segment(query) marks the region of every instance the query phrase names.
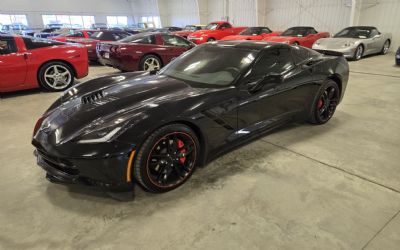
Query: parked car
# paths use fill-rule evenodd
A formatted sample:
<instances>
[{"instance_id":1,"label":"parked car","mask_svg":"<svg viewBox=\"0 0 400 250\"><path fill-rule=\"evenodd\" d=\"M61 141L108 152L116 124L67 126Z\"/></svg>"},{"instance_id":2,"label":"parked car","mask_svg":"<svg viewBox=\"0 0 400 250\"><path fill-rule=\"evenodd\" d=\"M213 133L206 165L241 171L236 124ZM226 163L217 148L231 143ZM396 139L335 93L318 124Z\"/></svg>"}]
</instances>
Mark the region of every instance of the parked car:
<instances>
[{"instance_id":1,"label":"parked car","mask_svg":"<svg viewBox=\"0 0 400 250\"><path fill-rule=\"evenodd\" d=\"M109 66L119 69L122 71L151 71L160 69L174 59L195 46L196 45L179 36L165 33L141 33L136 35L130 36L116 42L99 42L97 45L97 53L100 63Z\"/></svg>"},{"instance_id":2,"label":"parked car","mask_svg":"<svg viewBox=\"0 0 400 250\"><path fill-rule=\"evenodd\" d=\"M396 53L395 60L396 60L396 64L399 65L400 65L400 47L399 47Z\"/></svg>"},{"instance_id":3,"label":"parked car","mask_svg":"<svg viewBox=\"0 0 400 250\"><path fill-rule=\"evenodd\" d=\"M95 23L91 25L91 29L99 30L108 29L108 25L105 23Z\"/></svg>"},{"instance_id":4,"label":"parked car","mask_svg":"<svg viewBox=\"0 0 400 250\"><path fill-rule=\"evenodd\" d=\"M319 39L313 46L314 49L319 49L337 51L343 53L345 57L355 60L360 60L363 56L367 55L380 53L381 54L386 54L390 47L392 39L392 35L389 33L381 33L376 27L368 26L354 26L352 27L348 27L342 30L336 34L331 38L327 38Z\"/></svg>"},{"instance_id":5,"label":"parked car","mask_svg":"<svg viewBox=\"0 0 400 250\"><path fill-rule=\"evenodd\" d=\"M312 27L297 26L299 27L293 27L288 29L282 33L278 36L273 36L267 37L264 39L265 41L278 42L285 43L293 45L300 45L306 47L311 48L315 41L316 41L321 38L329 37L330 36L329 32L318 32Z\"/></svg>"},{"instance_id":6,"label":"parked car","mask_svg":"<svg viewBox=\"0 0 400 250\"><path fill-rule=\"evenodd\" d=\"M62 42L66 42L68 40L70 41L85 38L90 38L91 35L97 31L95 30L73 30L67 34L61 34L51 37L49 37L49 39L58 41Z\"/></svg>"},{"instance_id":7,"label":"parked car","mask_svg":"<svg viewBox=\"0 0 400 250\"><path fill-rule=\"evenodd\" d=\"M120 40L126 37L130 36L130 34L124 31L114 30L100 30L95 32L89 37L91 38L73 39L67 39L67 42L78 43L82 44L86 46L88 52L88 56L89 60L93 62L97 62L98 59L96 51L96 47L97 43L101 41L106 42L110 42Z\"/></svg>"},{"instance_id":8,"label":"parked car","mask_svg":"<svg viewBox=\"0 0 400 250\"><path fill-rule=\"evenodd\" d=\"M22 35L28 35L33 36L31 35L35 32L33 30L26 25L21 23L15 23L11 24L1 25L1 31L4 33Z\"/></svg>"},{"instance_id":9,"label":"parked car","mask_svg":"<svg viewBox=\"0 0 400 250\"><path fill-rule=\"evenodd\" d=\"M80 78L85 77L88 73L88 60L85 46L67 44L49 40L40 39L32 37L12 35L0 35L0 92L6 92L41 87L48 90L55 91L60 91L69 88L74 82L74 78Z\"/></svg>"},{"instance_id":10,"label":"parked car","mask_svg":"<svg viewBox=\"0 0 400 250\"><path fill-rule=\"evenodd\" d=\"M219 155L255 138L272 129L296 121L308 121L314 124L324 124L330 120L345 93L349 72L348 63L343 56L324 55L304 47L254 41L222 41L198 46L173 61L156 74L139 72L108 76L92 80L76 86L58 99L38 120L34 128L32 143L36 149L37 163L45 170L47 179L60 183L83 183L105 187L114 190L132 190L133 184L138 183L150 192L165 192L173 189L184 183L192 174L196 166L203 165Z\"/></svg>"},{"instance_id":11,"label":"parked car","mask_svg":"<svg viewBox=\"0 0 400 250\"><path fill-rule=\"evenodd\" d=\"M75 31L75 29L67 28L57 29L59 28L48 28L38 32L34 33L34 37L41 38L49 38L60 35L65 35L70 34L70 33Z\"/></svg>"},{"instance_id":12,"label":"parked car","mask_svg":"<svg viewBox=\"0 0 400 250\"><path fill-rule=\"evenodd\" d=\"M188 40L193 42L197 44L219 40L227 36L232 35L236 35L240 33L242 31L248 27L234 27L228 22L222 21L218 21L220 22L213 22L209 24L202 30L196 31L191 34L188 36Z\"/></svg>"},{"instance_id":13,"label":"parked car","mask_svg":"<svg viewBox=\"0 0 400 250\"><path fill-rule=\"evenodd\" d=\"M186 25L184 29L180 31L173 32L173 34L181 36L187 39L189 35L196 31L201 30L206 26L204 25Z\"/></svg>"},{"instance_id":14,"label":"parked car","mask_svg":"<svg viewBox=\"0 0 400 250\"><path fill-rule=\"evenodd\" d=\"M282 32L270 30L268 27L249 27L241 32L237 35L227 36L221 39L222 40L262 40L266 38L267 37L280 35Z\"/></svg>"}]
</instances>

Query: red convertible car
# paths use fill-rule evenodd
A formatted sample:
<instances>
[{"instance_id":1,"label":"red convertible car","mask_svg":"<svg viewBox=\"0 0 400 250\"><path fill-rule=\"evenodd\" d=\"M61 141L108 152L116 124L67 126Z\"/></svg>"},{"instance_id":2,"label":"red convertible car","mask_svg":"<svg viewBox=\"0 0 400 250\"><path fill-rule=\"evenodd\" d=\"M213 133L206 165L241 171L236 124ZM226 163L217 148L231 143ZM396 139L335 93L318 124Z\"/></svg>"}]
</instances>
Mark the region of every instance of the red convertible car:
<instances>
[{"instance_id":1,"label":"red convertible car","mask_svg":"<svg viewBox=\"0 0 400 250\"><path fill-rule=\"evenodd\" d=\"M276 31L272 31L267 27L249 27L241 32L237 35L226 36L220 40L262 40L267 37L280 35L283 32Z\"/></svg>"},{"instance_id":2,"label":"red convertible car","mask_svg":"<svg viewBox=\"0 0 400 250\"><path fill-rule=\"evenodd\" d=\"M202 25L186 25L184 29L180 31L173 32L174 35L178 35L184 37L186 39L187 39L189 35L196 31L201 30L206 26Z\"/></svg>"},{"instance_id":3,"label":"red convertible car","mask_svg":"<svg viewBox=\"0 0 400 250\"><path fill-rule=\"evenodd\" d=\"M318 32L312 27L306 27L301 26L297 27L293 27L288 29L282 33L278 36L275 36L267 37L263 40L274 42L278 42L290 44L295 45L300 45L305 47L312 48L312 46L317 40L321 38L325 38L330 36L330 32Z\"/></svg>"},{"instance_id":4,"label":"red convertible car","mask_svg":"<svg viewBox=\"0 0 400 250\"><path fill-rule=\"evenodd\" d=\"M55 91L61 91L70 87L73 83L75 78L80 78L85 77L88 73L88 60L86 48L84 46L67 44L38 38L8 35L0 35L0 92L5 92L42 87L48 90Z\"/></svg>"},{"instance_id":5,"label":"red convertible car","mask_svg":"<svg viewBox=\"0 0 400 250\"><path fill-rule=\"evenodd\" d=\"M90 38L90 36L97 30L75 30L68 34L62 34L52 37L49 38L49 39L58 41L62 42L66 42L68 39L69 41L76 40L86 38Z\"/></svg>"},{"instance_id":6,"label":"red convertible car","mask_svg":"<svg viewBox=\"0 0 400 250\"><path fill-rule=\"evenodd\" d=\"M179 36L168 33L141 33L126 38L116 42L102 42L97 44L97 55L101 64L113 67L123 71L149 71L158 70L178 56L196 46L192 43Z\"/></svg>"},{"instance_id":7,"label":"red convertible car","mask_svg":"<svg viewBox=\"0 0 400 250\"><path fill-rule=\"evenodd\" d=\"M97 31L90 36L90 38L76 39L67 39L67 42L79 43L84 45L87 47L88 57L90 61L95 62L98 60L96 52L96 47L97 43L101 41L104 42L110 42L119 40L124 38L130 36L130 34L124 31L118 30L99 30L101 31Z\"/></svg>"},{"instance_id":8,"label":"red convertible car","mask_svg":"<svg viewBox=\"0 0 400 250\"><path fill-rule=\"evenodd\" d=\"M227 36L233 35L237 35L248 27L234 27L228 22L223 21L219 21L217 22L213 22L209 24L202 30L194 32L192 34L188 36L188 40L193 42L197 44L219 40Z\"/></svg>"}]
</instances>

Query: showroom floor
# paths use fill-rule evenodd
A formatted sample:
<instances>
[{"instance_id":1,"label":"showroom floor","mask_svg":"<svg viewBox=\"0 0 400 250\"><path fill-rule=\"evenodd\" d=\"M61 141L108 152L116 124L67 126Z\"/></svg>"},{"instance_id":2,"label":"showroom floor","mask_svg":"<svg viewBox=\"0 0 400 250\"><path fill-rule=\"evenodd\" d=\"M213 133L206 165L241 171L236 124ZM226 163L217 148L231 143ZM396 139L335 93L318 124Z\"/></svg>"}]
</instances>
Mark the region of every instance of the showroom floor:
<instances>
[{"instance_id":1,"label":"showroom floor","mask_svg":"<svg viewBox=\"0 0 400 250\"><path fill-rule=\"evenodd\" d=\"M198 170L186 184L177 190L161 195L149 194L137 188L135 201L119 202L95 190L51 184L44 177L44 172L36 165L30 140L33 127L38 117L55 99L59 94L30 91L5 95L0 101L0 175L2 179L0 183L0 249L23 249L27 248L44 249L65 248L82 249L88 247L106 249L176 249L180 248L211 249L384 249L399 249L400 238L400 68L393 66L394 54L366 58L358 62L351 62L351 75L346 94L333 119L325 126L297 125L289 126L226 155ZM97 66L91 67L90 77L116 71L109 68Z\"/></svg>"}]
</instances>

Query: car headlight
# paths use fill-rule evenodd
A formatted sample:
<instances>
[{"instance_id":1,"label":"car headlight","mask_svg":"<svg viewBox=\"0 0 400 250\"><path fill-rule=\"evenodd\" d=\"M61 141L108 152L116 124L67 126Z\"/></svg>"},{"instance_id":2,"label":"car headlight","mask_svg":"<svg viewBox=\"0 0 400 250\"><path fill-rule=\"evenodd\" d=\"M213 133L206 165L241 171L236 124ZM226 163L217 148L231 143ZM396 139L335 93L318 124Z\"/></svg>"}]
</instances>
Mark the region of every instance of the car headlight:
<instances>
[{"instance_id":1,"label":"car headlight","mask_svg":"<svg viewBox=\"0 0 400 250\"><path fill-rule=\"evenodd\" d=\"M86 128L83 132L78 138L78 143L98 143L111 141L113 139L126 129L123 128L127 127L123 123L124 120L121 118L108 122L103 122L100 124L95 124L90 126Z\"/></svg>"}]
</instances>

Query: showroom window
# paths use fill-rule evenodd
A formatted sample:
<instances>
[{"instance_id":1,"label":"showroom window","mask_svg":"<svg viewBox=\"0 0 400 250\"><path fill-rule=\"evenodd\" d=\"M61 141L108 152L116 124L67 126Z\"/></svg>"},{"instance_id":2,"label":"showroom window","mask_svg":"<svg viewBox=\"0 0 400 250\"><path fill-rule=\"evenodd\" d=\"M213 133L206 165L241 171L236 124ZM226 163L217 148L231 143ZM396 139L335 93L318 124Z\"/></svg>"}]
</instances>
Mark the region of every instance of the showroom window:
<instances>
[{"instance_id":1,"label":"showroom window","mask_svg":"<svg viewBox=\"0 0 400 250\"><path fill-rule=\"evenodd\" d=\"M107 23L109 27L120 27L127 26L128 24L128 17L126 16L107 16Z\"/></svg>"},{"instance_id":2,"label":"showroom window","mask_svg":"<svg viewBox=\"0 0 400 250\"><path fill-rule=\"evenodd\" d=\"M145 16L141 17L141 19L142 24L143 23L147 23L150 29L152 27L161 28L161 24L160 17L158 16Z\"/></svg>"},{"instance_id":3,"label":"showroom window","mask_svg":"<svg viewBox=\"0 0 400 250\"><path fill-rule=\"evenodd\" d=\"M45 27L56 26L64 28L90 28L93 23L94 25L95 21L94 16L89 16L69 15L42 15L42 17L43 23Z\"/></svg>"},{"instance_id":4,"label":"showroom window","mask_svg":"<svg viewBox=\"0 0 400 250\"><path fill-rule=\"evenodd\" d=\"M3 25L17 23L21 24L28 25L27 19L26 15L16 15L0 14L0 26Z\"/></svg>"}]
</instances>

